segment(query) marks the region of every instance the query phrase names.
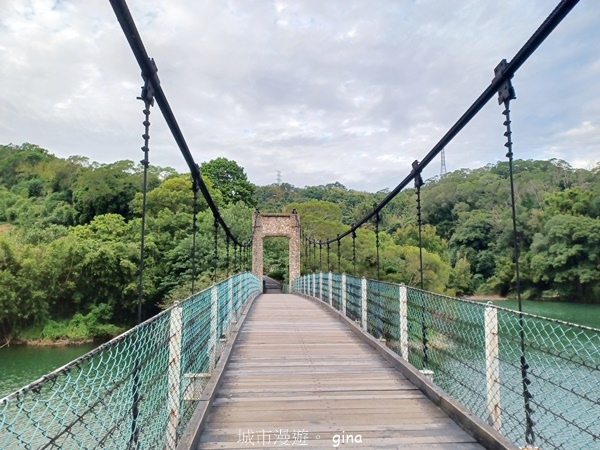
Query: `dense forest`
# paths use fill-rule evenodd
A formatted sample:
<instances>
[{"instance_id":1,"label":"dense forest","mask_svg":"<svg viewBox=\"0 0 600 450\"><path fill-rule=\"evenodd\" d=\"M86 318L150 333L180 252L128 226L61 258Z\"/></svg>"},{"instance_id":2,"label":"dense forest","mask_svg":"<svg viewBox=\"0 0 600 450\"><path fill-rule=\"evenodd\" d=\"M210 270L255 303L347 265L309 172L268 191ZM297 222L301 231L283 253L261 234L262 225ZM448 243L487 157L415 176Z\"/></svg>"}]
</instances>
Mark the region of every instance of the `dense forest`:
<instances>
[{"instance_id":1,"label":"dense forest","mask_svg":"<svg viewBox=\"0 0 600 450\"><path fill-rule=\"evenodd\" d=\"M84 339L109 336L132 324L138 296L142 197L142 168L129 160L100 165L82 157L59 158L34 144L0 145L0 339ZM523 291L526 298L600 303L600 167L590 170L574 169L563 161L515 161L518 226ZM427 181L422 189L424 278L426 289L451 295L487 294L513 296L515 287L508 165L502 162L473 170L460 170ZM212 195L235 234L244 240L251 236L251 217L256 207L263 212L298 211L304 231L316 240L332 238L348 229L388 193L370 193L351 190L338 183L300 188L285 183L254 187L239 164L221 157L200 166ZM144 285L144 316L149 317L174 300L191 294L193 199L190 176L168 168L150 167ZM383 211L379 221L380 279L417 285L420 280L415 190L408 189L400 193ZM206 203L200 197L198 217L196 289L211 285L215 269L219 279L233 271L234 249L230 248L230 265L226 266L227 243L221 231L218 241L218 258L214 257L214 220ZM377 277L375 222L359 228L356 241L356 272L373 278ZM279 237L265 240L265 271L281 280L287 277L287 242ZM333 244L327 253L303 255L302 271L338 269L337 244ZM348 237L341 242L341 270L353 274L352 240Z\"/></svg>"}]
</instances>

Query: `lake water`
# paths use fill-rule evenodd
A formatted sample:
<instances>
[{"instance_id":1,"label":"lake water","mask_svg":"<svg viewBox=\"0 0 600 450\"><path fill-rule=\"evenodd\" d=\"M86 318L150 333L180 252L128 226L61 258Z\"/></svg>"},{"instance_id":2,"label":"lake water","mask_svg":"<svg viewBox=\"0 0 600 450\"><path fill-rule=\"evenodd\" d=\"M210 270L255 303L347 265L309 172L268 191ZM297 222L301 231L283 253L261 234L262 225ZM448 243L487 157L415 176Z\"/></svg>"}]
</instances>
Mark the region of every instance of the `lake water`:
<instances>
[{"instance_id":1,"label":"lake water","mask_svg":"<svg viewBox=\"0 0 600 450\"><path fill-rule=\"evenodd\" d=\"M523 301L522 304L524 312L545 317L557 319L568 322L596 328L600 328L600 304L589 304L556 302L530 301ZM517 300L502 300L491 302L498 306L510 309L518 310L518 304Z\"/></svg>"},{"instance_id":2,"label":"lake water","mask_svg":"<svg viewBox=\"0 0 600 450\"><path fill-rule=\"evenodd\" d=\"M0 398L12 392L86 353L95 348L96 344L86 344L82 345L58 347L45 347L13 346L0 349ZM548 302L523 301L523 310L529 313L593 327L600 328L600 305ZM503 300L492 302L499 306L517 310L517 300Z\"/></svg>"},{"instance_id":3,"label":"lake water","mask_svg":"<svg viewBox=\"0 0 600 450\"><path fill-rule=\"evenodd\" d=\"M95 348L97 344L82 344L84 345L53 347L38 347L15 345L0 349L0 399L27 384L79 357Z\"/></svg>"},{"instance_id":4,"label":"lake water","mask_svg":"<svg viewBox=\"0 0 600 450\"><path fill-rule=\"evenodd\" d=\"M564 446L564 448L590 448L589 434L576 433L564 426L560 429L556 414L566 423L577 423L597 433L597 424L593 416L588 413L596 407L588 408L588 398L598 385L592 380L584 381L590 377L589 370L565 362L560 358L562 354L539 357L536 352L530 349L527 355L535 364L530 371L532 382L530 389L536 403L551 406L552 414L547 413L540 405L533 409L536 422L536 430L542 430L545 441L539 436L543 447ZM94 343L80 346L54 347L39 347L13 346L0 349L0 398L12 392L86 353L95 348ZM435 369L437 382L444 386L445 372L449 374L455 373L468 380L467 384L461 384L457 378L448 378L446 389L454 395L464 397L460 391L467 388L467 397L472 397L472 385L485 385L485 380L480 376L484 373L482 355L470 355L468 346L463 345L458 347L460 351L453 360L431 348L430 353L431 362L448 365L448 370L443 370L441 366ZM519 388L520 382L519 364L516 357L511 359L510 355L518 355L518 347L510 348L516 344L508 342L501 349L501 354L509 356L501 363L504 380L515 380L514 386L507 382L502 393L504 419L502 431L517 442L523 438L523 402ZM593 327L600 328L600 305L594 305L525 301L522 306L525 312ZM505 308L517 309L517 302L512 300L493 302ZM477 412L485 411L483 400L477 400L468 404ZM565 391L560 397L553 386L559 386ZM467 372L465 368L479 367L480 371ZM572 397L577 397L577 403L570 402ZM545 383L545 379L553 380L553 384ZM593 330L584 332L596 335ZM561 327L554 323L551 327ZM573 385L568 384L573 379ZM587 389L587 383L592 387Z\"/></svg>"}]
</instances>

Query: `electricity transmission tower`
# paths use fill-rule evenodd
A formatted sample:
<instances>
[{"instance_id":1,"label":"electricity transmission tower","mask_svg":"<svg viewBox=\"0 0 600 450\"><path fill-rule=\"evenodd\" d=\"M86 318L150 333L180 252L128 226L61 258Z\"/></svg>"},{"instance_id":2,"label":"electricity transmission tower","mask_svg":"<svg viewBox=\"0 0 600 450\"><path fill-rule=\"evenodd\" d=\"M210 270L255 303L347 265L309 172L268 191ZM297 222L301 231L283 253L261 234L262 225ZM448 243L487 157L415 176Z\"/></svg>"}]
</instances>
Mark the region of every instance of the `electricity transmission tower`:
<instances>
[{"instance_id":1,"label":"electricity transmission tower","mask_svg":"<svg viewBox=\"0 0 600 450\"><path fill-rule=\"evenodd\" d=\"M447 171L446 167L445 150L446 149L442 149L441 154L441 163L440 176L441 176L445 175Z\"/></svg>"}]
</instances>

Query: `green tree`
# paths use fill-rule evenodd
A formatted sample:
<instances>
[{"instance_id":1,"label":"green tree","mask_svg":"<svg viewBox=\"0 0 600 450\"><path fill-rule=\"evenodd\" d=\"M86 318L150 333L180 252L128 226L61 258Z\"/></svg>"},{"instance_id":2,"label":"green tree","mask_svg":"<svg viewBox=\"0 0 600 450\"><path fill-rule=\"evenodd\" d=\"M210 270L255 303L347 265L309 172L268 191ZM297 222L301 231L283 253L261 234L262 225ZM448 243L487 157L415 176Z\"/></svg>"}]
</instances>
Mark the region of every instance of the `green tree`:
<instances>
[{"instance_id":1,"label":"green tree","mask_svg":"<svg viewBox=\"0 0 600 450\"><path fill-rule=\"evenodd\" d=\"M470 212L460 214L456 229L450 240L450 246L457 252L465 256L469 262L475 274L481 274L484 278L488 278L492 276L494 271L494 250L496 241L498 234L492 215L488 211L482 210L474 210Z\"/></svg>"},{"instance_id":2,"label":"green tree","mask_svg":"<svg viewBox=\"0 0 600 450\"><path fill-rule=\"evenodd\" d=\"M471 294L473 290L470 265L466 258L462 257L459 257L449 274L448 284L448 288L454 291L455 295L462 295Z\"/></svg>"},{"instance_id":3,"label":"green tree","mask_svg":"<svg viewBox=\"0 0 600 450\"><path fill-rule=\"evenodd\" d=\"M32 169L39 163L52 160L57 158L46 150L36 145L28 143L25 143L19 146L13 145L0 145L0 183L9 188L13 186L21 181L25 181L31 178L36 178L37 176Z\"/></svg>"},{"instance_id":4,"label":"green tree","mask_svg":"<svg viewBox=\"0 0 600 450\"><path fill-rule=\"evenodd\" d=\"M73 193L74 207L79 212L79 223L88 223L96 216L109 213L115 213L127 218L131 217L130 210L130 204L136 193L141 190L141 181L132 161L119 161L112 164L100 165L84 171L80 174L73 186Z\"/></svg>"},{"instance_id":5,"label":"green tree","mask_svg":"<svg viewBox=\"0 0 600 450\"><path fill-rule=\"evenodd\" d=\"M420 267L420 256L418 247L410 246L394 246L387 247L383 250L382 255L384 271L384 279L395 282L402 282L410 286L420 287L420 280L421 276ZM436 254L423 250L423 272L424 286L425 290L441 293L446 293L451 268L449 264L445 262Z\"/></svg>"},{"instance_id":6,"label":"green tree","mask_svg":"<svg viewBox=\"0 0 600 450\"><path fill-rule=\"evenodd\" d=\"M586 301L600 301L600 220L586 217L578 217L567 215L555 215L544 225L544 233L536 234L531 249L531 270L534 282L542 282L542 287L555 291L559 296L570 300L574 298Z\"/></svg>"},{"instance_id":7,"label":"green tree","mask_svg":"<svg viewBox=\"0 0 600 450\"><path fill-rule=\"evenodd\" d=\"M600 197L598 197L598 193L588 189L584 190L579 186L552 193L546 196L545 201L547 208L546 213L551 216L559 214L565 214L575 216L585 216L593 218L600 218Z\"/></svg>"},{"instance_id":8,"label":"green tree","mask_svg":"<svg viewBox=\"0 0 600 450\"><path fill-rule=\"evenodd\" d=\"M256 204L254 197L255 188L253 184L249 182L243 168L238 165L235 161L220 157L208 162L203 163L200 168L202 175L211 180L215 188L222 193L224 202L228 204L233 203L242 202L249 206L255 206Z\"/></svg>"},{"instance_id":9,"label":"green tree","mask_svg":"<svg viewBox=\"0 0 600 450\"><path fill-rule=\"evenodd\" d=\"M432 253L437 253L443 260L448 260L448 243L444 239L437 235L436 228L437 227L427 224L422 226L421 237L423 248ZM410 224L402 228L397 229L393 236L395 244L402 246L419 246L419 230L417 225Z\"/></svg>"},{"instance_id":10,"label":"green tree","mask_svg":"<svg viewBox=\"0 0 600 450\"><path fill-rule=\"evenodd\" d=\"M6 236L0 235L0 287L0 330L6 339L10 339L13 334L27 325L37 321L43 321L48 316L48 305L44 293L44 287L40 282L39 251L31 246L19 246L18 243Z\"/></svg>"}]
</instances>

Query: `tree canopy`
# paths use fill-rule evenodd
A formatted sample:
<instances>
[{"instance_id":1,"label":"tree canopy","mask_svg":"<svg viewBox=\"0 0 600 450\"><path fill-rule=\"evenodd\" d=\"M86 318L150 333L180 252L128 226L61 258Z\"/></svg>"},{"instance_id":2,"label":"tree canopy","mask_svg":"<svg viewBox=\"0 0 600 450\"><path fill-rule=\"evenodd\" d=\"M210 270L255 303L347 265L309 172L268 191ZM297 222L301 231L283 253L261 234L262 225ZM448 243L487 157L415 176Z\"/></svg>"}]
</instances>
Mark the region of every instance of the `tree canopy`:
<instances>
[{"instance_id":1,"label":"tree canopy","mask_svg":"<svg viewBox=\"0 0 600 450\"><path fill-rule=\"evenodd\" d=\"M99 165L79 156L59 158L34 144L0 146L0 337L89 337L110 335L133 322L137 300L140 254L142 168L129 160ZM336 242L327 246L302 246L302 271L329 270L354 273L356 253L356 275L420 286L419 246L422 242L424 289L452 295L479 293L513 295L516 286L512 245L513 239L506 162L471 170L460 170L427 181L422 190L423 224L419 240L414 189L405 189L381 212L379 224L372 220L357 229L355 252L349 236L338 247ZM515 161L518 234L524 293L528 298L600 302L600 170L573 169L562 160L543 161ZM215 268L219 277L241 268L239 253L218 229L218 259L214 255L214 221L205 201L200 196L195 270L192 263L193 192L190 174L179 174L172 168L150 167L147 201L147 226L144 287L144 316L152 315L171 300L191 294L192 273L196 272L195 288L210 285ZM205 182L230 229L243 240L250 238L254 206L265 212L298 212L305 233L317 241L332 239L344 232L386 195L386 191L370 193L349 189L339 183L299 188L285 183L254 187L238 163L219 157L202 165ZM265 268L274 278L287 279L288 244L285 239L265 240ZM376 256L377 239L379 243L379 271Z\"/></svg>"},{"instance_id":2,"label":"tree canopy","mask_svg":"<svg viewBox=\"0 0 600 450\"><path fill-rule=\"evenodd\" d=\"M200 168L202 175L212 181L214 187L221 192L223 199L226 204L241 202L249 206L255 206L256 204L254 197L255 188L253 184L248 181L244 169L238 165L235 161L229 160L223 157L220 157L208 162L203 163Z\"/></svg>"}]
</instances>

